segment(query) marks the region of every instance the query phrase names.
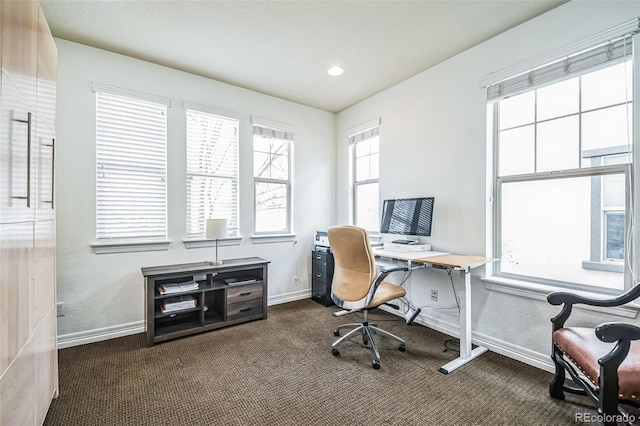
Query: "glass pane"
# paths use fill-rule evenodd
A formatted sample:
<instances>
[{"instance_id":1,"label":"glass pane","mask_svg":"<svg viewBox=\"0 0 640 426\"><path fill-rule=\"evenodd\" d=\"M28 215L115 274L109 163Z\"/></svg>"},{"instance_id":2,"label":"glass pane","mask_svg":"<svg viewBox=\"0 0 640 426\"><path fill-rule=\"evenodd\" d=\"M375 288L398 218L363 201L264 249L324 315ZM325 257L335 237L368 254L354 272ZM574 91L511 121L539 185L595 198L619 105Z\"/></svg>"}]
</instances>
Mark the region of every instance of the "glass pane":
<instances>
[{"instance_id":1,"label":"glass pane","mask_svg":"<svg viewBox=\"0 0 640 426\"><path fill-rule=\"evenodd\" d=\"M271 148L271 146L270 139L265 138L258 136L254 136L254 151L258 151L261 152L266 153L270 152Z\"/></svg>"},{"instance_id":2,"label":"glass pane","mask_svg":"<svg viewBox=\"0 0 640 426\"><path fill-rule=\"evenodd\" d=\"M371 176L370 174L371 179L378 179L379 177L379 154L375 153L377 154L373 154L370 158L370 170Z\"/></svg>"},{"instance_id":3,"label":"glass pane","mask_svg":"<svg viewBox=\"0 0 640 426\"><path fill-rule=\"evenodd\" d=\"M539 121L570 114L577 113L579 109L579 77L577 77L539 89L537 93L537 120Z\"/></svg>"},{"instance_id":4,"label":"glass pane","mask_svg":"<svg viewBox=\"0 0 640 426\"><path fill-rule=\"evenodd\" d=\"M632 109L631 105L621 105L616 107L607 108L583 114L582 123L582 147L583 151L613 147L632 145Z\"/></svg>"},{"instance_id":5,"label":"glass pane","mask_svg":"<svg viewBox=\"0 0 640 426\"><path fill-rule=\"evenodd\" d=\"M371 175L369 167L370 163L370 157L366 156L356 158L356 163L355 167L356 171L356 178L355 176L356 181L361 181L366 180L371 178Z\"/></svg>"},{"instance_id":6,"label":"glass pane","mask_svg":"<svg viewBox=\"0 0 640 426\"><path fill-rule=\"evenodd\" d=\"M574 169L579 167L579 122L578 115L549 121L538 124L537 162L536 166L537 172L559 170Z\"/></svg>"},{"instance_id":7,"label":"glass pane","mask_svg":"<svg viewBox=\"0 0 640 426\"><path fill-rule=\"evenodd\" d=\"M527 126L519 128L500 132L499 137L499 155L498 176L504 176L534 172L534 160L535 156L534 135L534 126Z\"/></svg>"},{"instance_id":8,"label":"glass pane","mask_svg":"<svg viewBox=\"0 0 640 426\"><path fill-rule=\"evenodd\" d=\"M238 226L237 219L237 185L235 180L231 179L197 176L189 176L187 180L187 232L189 236L193 236L197 235L204 236L206 219L215 217L228 218L229 222L228 227L229 236L237 235Z\"/></svg>"},{"instance_id":9,"label":"glass pane","mask_svg":"<svg viewBox=\"0 0 640 426\"><path fill-rule=\"evenodd\" d=\"M363 141L355 144L355 152L356 158L362 157L370 154L370 145L367 141Z\"/></svg>"},{"instance_id":10,"label":"glass pane","mask_svg":"<svg viewBox=\"0 0 640 426\"><path fill-rule=\"evenodd\" d=\"M625 174L615 174L613 175L607 175L602 177L603 188L602 195L603 208L611 208L624 209L625 203Z\"/></svg>"},{"instance_id":11,"label":"glass pane","mask_svg":"<svg viewBox=\"0 0 640 426\"><path fill-rule=\"evenodd\" d=\"M288 232L287 221L287 186L283 184L256 182L255 186L256 200L256 232Z\"/></svg>"},{"instance_id":12,"label":"glass pane","mask_svg":"<svg viewBox=\"0 0 640 426\"><path fill-rule=\"evenodd\" d=\"M379 137L377 136L370 139L370 151L373 155L374 154L379 152Z\"/></svg>"},{"instance_id":13,"label":"glass pane","mask_svg":"<svg viewBox=\"0 0 640 426\"><path fill-rule=\"evenodd\" d=\"M625 216L623 212L605 212L605 260L624 260L624 242Z\"/></svg>"},{"instance_id":14,"label":"glass pane","mask_svg":"<svg viewBox=\"0 0 640 426\"><path fill-rule=\"evenodd\" d=\"M584 269L581 263L590 259L590 250L593 239L599 240L602 236L592 230L599 227L591 223L592 220L601 220L598 216L592 217L592 208L599 208L600 199L592 194L592 176L523 182L504 183L501 187L501 222L500 272L505 273L568 282L619 289L623 289L623 274L609 271Z\"/></svg>"},{"instance_id":15,"label":"glass pane","mask_svg":"<svg viewBox=\"0 0 640 426\"><path fill-rule=\"evenodd\" d=\"M269 155L268 153L254 151L254 177L270 178Z\"/></svg>"},{"instance_id":16,"label":"glass pane","mask_svg":"<svg viewBox=\"0 0 640 426\"><path fill-rule=\"evenodd\" d=\"M593 72L582 76L582 100L583 110L588 110L611 105L632 100L632 68L631 61L622 63Z\"/></svg>"},{"instance_id":17,"label":"glass pane","mask_svg":"<svg viewBox=\"0 0 640 426\"><path fill-rule=\"evenodd\" d=\"M288 142L284 140L275 139L271 139L271 151L273 154L284 155L288 155Z\"/></svg>"},{"instance_id":18,"label":"glass pane","mask_svg":"<svg viewBox=\"0 0 640 426\"><path fill-rule=\"evenodd\" d=\"M272 155L271 175L271 179L277 179L288 180L289 176L288 171L288 156L284 155Z\"/></svg>"},{"instance_id":19,"label":"glass pane","mask_svg":"<svg viewBox=\"0 0 640 426\"><path fill-rule=\"evenodd\" d=\"M500 130L534 122L535 102L535 91L529 92L502 100L499 104L499 126Z\"/></svg>"},{"instance_id":20,"label":"glass pane","mask_svg":"<svg viewBox=\"0 0 640 426\"><path fill-rule=\"evenodd\" d=\"M380 222L379 211L379 186L378 182L368 184L360 185L356 186L356 204L355 208L356 214L355 221L355 225L362 227L370 231L375 232L379 231Z\"/></svg>"}]
</instances>

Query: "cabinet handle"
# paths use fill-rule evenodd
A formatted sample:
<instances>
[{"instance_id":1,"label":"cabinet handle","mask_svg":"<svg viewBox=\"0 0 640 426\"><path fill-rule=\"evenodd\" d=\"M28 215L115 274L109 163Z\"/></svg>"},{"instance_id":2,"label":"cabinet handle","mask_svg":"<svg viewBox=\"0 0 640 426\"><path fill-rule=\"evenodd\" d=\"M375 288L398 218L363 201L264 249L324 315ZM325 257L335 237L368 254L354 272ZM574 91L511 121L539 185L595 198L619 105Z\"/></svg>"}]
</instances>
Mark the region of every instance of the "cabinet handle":
<instances>
[{"instance_id":1,"label":"cabinet handle","mask_svg":"<svg viewBox=\"0 0 640 426\"><path fill-rule=\"evenodd\" d=\"M250 308L244 308L239 310L239 312L246 312L251 310L253 308L248 307Z\"/></svg>"},{"instance_id":2,"label":"cabinet handle","mask_svg":"<svg viewBox=\"0 0 640 426\"><path fill-rule=\"evenodd\" d=\"M32 119L32 115L29 111L27 121L28 121L27 126L27 186L27 207L31 207L31 135Z\"/></svg>"},{"instance_id":3,"label":"cabinet handle","mask_svg":"<svg viewBox=\"0 0 640 426\"><path fill-rule=\"evenodd\" d=\"M316 276L317 277L319 277L317 278L321 277L321 273L317 273Z\"/></svg>"},{"instance_id":4,"label":"cabinet handle","mask_svg":"<svg viewBox=\"0 0 640 426\"><path fill-rule=\"evenodd\" d=\"M11 196L12 199L26 199L27 207L31 207L31 136L32 118L32 114L29 112L27 115L27 120L12 118L12 121L23 123L27 124L27 185L27 192L26 196Z\"/></svg>"},{"instance_id":5,"label":"cabinet handle","mask_svg":"<svg viewBox=\"0 0 640 426\"><path fill-rule=\"evenodd\" d=\"M316 256L316 260L320 260L321 258L321 256L317 255Z\"/></svg>"},{"instance_id":6,"label":"cabinet handle","mask_svg":"<svg viewBox=\"0 0 640 426\"><path fill-rule=\"evenodd\" d=\"M240 293L239 296L246 296L251 294L253 292L243 292L245 293Z\"/></svg>"},{"instance_id":7,"label":"cabinet handle","mask_svg":"<svg viewBox=\"0 0 640 426\"><path fill-rule=\"evenodd\" d=\"M55 166L55 138L52 138L52 142L51 146L52 148L51 169L51 209L54 209L54 190Z\"/></svg>"}]
</instances>

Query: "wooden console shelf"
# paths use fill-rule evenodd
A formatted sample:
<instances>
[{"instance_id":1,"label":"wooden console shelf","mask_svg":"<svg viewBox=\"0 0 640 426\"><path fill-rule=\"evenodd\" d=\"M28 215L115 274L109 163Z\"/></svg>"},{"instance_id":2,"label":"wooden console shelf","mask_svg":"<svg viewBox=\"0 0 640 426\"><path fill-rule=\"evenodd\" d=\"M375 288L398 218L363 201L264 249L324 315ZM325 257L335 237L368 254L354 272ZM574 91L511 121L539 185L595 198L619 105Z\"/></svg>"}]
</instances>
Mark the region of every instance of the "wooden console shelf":
<instances>
[{"instance_id":1,"label":"wooden console shelf","mask_svg":"<svg viewBox=\"0 0 640 426\"><path fill-rule=\"evenodd\" d=\"M156 343L253 320L267 318L268 261L257 257L249 258L225 260L221 265L215 265L210 262L202 262L141 268L145 281L145 307L146 342L150 346ZM161 292L164 288L178 285L192 286L192 288L173 293ZM172 306L178 308L171 311Z\"/></svg>"}]
</instances>

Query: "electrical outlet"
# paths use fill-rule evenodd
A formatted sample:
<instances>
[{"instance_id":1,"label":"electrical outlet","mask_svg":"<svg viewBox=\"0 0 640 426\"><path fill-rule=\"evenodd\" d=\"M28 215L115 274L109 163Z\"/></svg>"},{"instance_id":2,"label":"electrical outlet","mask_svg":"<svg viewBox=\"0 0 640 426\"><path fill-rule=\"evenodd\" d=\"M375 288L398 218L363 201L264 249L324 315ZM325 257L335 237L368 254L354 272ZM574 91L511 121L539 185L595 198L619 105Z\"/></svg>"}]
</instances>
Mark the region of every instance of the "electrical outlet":
<instances>
[{"instance_id":1,"label":"electrical outlet","mask_svg":"<svg viewBox=\"0 0 640 426\"><path fill-rule=\"evenodd\" d=\"M437 290L433 289L432 288L430 292L431 296L431 300L437 302L438 298L438 294Z\"/></svg>"},{"instance_id":2,"label":"electrical outlet","mask_svg":"<svg viewBox=\"0 0 640 426\"><path fill-rule=\"evenodd\" d=\"M61 317L65 315L64 310L64 302L58 302L56 306L57 310L56 314L57 317Z\"/></svg>"}]
</instances>

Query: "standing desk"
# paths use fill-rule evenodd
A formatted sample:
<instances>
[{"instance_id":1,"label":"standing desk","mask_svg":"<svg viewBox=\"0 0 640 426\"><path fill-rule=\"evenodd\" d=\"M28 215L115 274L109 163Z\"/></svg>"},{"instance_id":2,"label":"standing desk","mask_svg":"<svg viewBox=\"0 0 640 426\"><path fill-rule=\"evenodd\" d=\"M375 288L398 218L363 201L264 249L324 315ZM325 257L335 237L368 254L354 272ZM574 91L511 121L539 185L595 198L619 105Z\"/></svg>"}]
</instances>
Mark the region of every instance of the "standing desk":
<instances>
[{"instance_id":1,"label":"standing desk","mask_svg":"<svg viewBox=\"0 0 640 426\"><path fill-rule=\"evenodd\" d=\"M385 257L397 260L406 261L409 269L415 269L420 265L434 265L460 271L461 277L464 281L464 285L461 289L460 302L460 356L441 367L439 371L446 375L489 350L481 345L472 350L471 305L471 269L497 260L497 259L429 251L411 252L401 252L385 249L374 249L373 252L376 257Z\"/></svg>"}]
</instances>

